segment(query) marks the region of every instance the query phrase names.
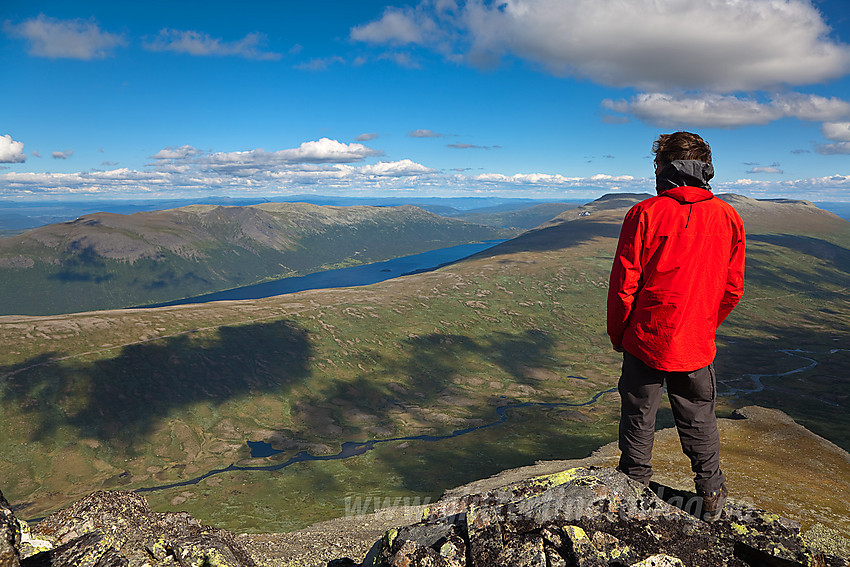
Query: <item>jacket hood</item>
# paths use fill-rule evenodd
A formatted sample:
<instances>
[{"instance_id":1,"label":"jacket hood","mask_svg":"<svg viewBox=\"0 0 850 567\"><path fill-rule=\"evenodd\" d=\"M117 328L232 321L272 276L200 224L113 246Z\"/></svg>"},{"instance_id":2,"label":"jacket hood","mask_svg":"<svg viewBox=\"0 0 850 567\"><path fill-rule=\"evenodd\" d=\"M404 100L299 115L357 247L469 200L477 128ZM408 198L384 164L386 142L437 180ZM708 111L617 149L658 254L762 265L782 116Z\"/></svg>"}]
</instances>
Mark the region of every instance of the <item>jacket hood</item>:
<instances>
[{"instance_id":1,"label":"jacket hood","mask_svg":"<svg viewBox=\"0 0 850 567\"><path fill-rule=\"evenodd\" d=\"M680 186L669 189L660 193L661 196L669 197L683 204L691 204L712 199L714 196L710 191L701 188L689 186Z\"/></svg>"},{"instance_id":2,"label":"jacket hood","mask_svg":"<svg viewBox=\"0 0 850 567\"><path fill-rule=\"evenodd\" d=\"M708 181L714 177L714 169L711 164L696 160L676 160L666 165L656 173L656 189L658 194L675 187L688 186L701 188L711 191Z\"/></svg>"}]
</instances>

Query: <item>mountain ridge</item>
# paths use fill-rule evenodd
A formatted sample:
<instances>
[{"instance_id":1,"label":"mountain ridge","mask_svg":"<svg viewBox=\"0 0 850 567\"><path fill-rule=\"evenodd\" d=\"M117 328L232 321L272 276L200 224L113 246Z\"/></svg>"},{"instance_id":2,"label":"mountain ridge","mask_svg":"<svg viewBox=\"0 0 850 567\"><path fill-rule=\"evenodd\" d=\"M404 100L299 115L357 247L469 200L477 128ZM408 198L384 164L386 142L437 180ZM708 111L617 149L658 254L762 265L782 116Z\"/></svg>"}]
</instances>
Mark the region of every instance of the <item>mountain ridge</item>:
<instances>
[{"instance_id":1,"label":"mountain ridge","mask_svg":"<svg viewBox=\"0 0 850 567\"><path fill-rule=\"evenodd\" d=\"M320 270L379 261L458 244L503 237L517 231L469 223L456 219L445 218L409 205L397 207L349 207L321 206L304 203L265 203L248 206L192 205L175 209L121 215L113 213L91 213L72 221L35 228L21 235L0 239L0 313L40 314L133 306L167 301Z\"/></svg>"}]
</instances>

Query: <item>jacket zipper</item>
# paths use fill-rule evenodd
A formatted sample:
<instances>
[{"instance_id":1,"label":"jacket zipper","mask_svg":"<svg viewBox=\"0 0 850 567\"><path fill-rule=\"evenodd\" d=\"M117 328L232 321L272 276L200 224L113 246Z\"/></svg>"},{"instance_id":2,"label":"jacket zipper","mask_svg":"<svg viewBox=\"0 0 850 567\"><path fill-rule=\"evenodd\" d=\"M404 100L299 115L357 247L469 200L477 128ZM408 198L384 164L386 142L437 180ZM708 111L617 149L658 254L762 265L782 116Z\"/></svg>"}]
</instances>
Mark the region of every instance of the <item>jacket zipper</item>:
<instances>
[{"instance_id":1,"label":"jacket zipper","mask_svg":"<svg viewBox=\"0 0 850 567\"><path fill-rule=\"evenodd\" d=\"M689 222L692 210L692 204L689 204L689 211L688 216L686 222L686 227L684 228L688 228L689 224Z\"/></svg>"}]
</instances>

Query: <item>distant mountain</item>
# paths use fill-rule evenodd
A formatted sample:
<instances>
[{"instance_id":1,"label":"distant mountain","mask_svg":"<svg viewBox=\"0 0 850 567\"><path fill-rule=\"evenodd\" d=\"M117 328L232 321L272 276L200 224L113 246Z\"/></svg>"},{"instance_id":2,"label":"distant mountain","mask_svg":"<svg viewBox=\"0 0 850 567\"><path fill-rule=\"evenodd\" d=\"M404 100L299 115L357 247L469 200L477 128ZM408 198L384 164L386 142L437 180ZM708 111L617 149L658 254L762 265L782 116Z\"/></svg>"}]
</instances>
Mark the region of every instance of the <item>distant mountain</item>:
<instances>
[{"instance_id":1,"label":"distant mountain","mask_svg":"<svg viewBox=\"0 0 850 567\"><path fill-rule=\"evenodd\" d=\"M534 228L568 210L576 208L577 204L567 203L542 203L537 205L527 206L517 209L515 205L505 205L483 209L478 209L458 215L456 217L473 223L504 227L513 227L525 229Z\"/></svg>"},{"instance_id":2,"label":"distant mountain","mask_svg":"<svg viewBox=\"0 0 850 567\"><path fill-rule=\"evenodd\" d=\"M215 196L197 198L108 200L69 200L47 201L41 200L23 201L0 201L0 237L17 234L25 230L48 224L68 221L93 212L107 212L126 215L138 212L149 212L177 208L199 204L230 206L246 206L272 202L285 203L310 203L316 205L393 207L405 205L413 205L443 216L454 216L468 212L492 212L522 209L542 203L542 200L488 197L484 198L450 197L363 197L326 196L310 194L305 195L278 196L274 200L260 197L241 197Z\"/></svg>"},{"instance_id":3,"label":"distant mountain","mask_svg":"<svg viewBox=\"0 0 850 567\"><path fill-rule=\"evenodd\" d=\"M412 206L388 207L338 207L296 203L267 203L248 206L193 205L175 209L130 214L97 213L84 215L73 221L40 227L16 236L0 239L0 314L45 314L95 310L162 302L279 278L339 267L379 261L448 246L516 234L492 227L441 217Z\"/></svg>"}]
</instances>

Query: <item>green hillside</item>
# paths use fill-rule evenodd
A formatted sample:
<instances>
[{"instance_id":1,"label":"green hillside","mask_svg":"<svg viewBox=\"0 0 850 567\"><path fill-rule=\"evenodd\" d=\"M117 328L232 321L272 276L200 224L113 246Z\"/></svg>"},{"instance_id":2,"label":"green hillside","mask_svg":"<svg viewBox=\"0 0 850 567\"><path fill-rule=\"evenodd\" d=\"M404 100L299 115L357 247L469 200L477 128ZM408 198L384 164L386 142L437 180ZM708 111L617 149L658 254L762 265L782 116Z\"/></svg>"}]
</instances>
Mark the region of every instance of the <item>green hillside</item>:
<instances>
[{"instance_id":1,"label":"green hillside","mask_svg":"<svg viewBox=\"0 0 850 567\"><path fill-rule=\"evenodd\" d=\"M127 215L104 213L87 214L71 222L48 225L0 241L0 314L53 314L153 304L256 283L265 280L305 274L326 269L379 261L448 246L517 234L492 227L444 218L411 206L389 207L336 207L305 204L271 203L241 207L197 205L168 210Z\"/></svg>"},{"instance_id":2,"label":"green hillside","mask_svg":"<svg viewBox=\"0 0 850 567\"><path fill-rule=\"evenodd\" d=\"M158 509L187 510L206 522L240 531L284 531L360 509L437 497L445 489L536 460L579 457L616 438L618 396L610 391L619 377L620 356L611 350L604 327L608 272L626 205L640 197L620 198L619 208L610 208L613 199L601 199L468 260L436 270L358 289L318 290L260 300L40 317L0 316L0 401L3 405L0 471L4 496L21 506L18 515L29 519L59 508L97 488L148 488L183 482L190 483L145 494ZM752 403L777 408L843 448L850 449L850 306L846 290L850 268L850 224L805 202L772 203L725 195L742 212L749 235L747 288L743 301L720 330L718 368L721 414ZM347 442L388 440L349 459L331 459ZM252 459L247 441L268 443L281 454ZM296 460L280 470L229 470L206 476L211 471L236 467L272 467ZM658 426L673 424L668 406L662 407ZM463 435L436 440L466 429Z\"/></svg>"}]
</instances>

